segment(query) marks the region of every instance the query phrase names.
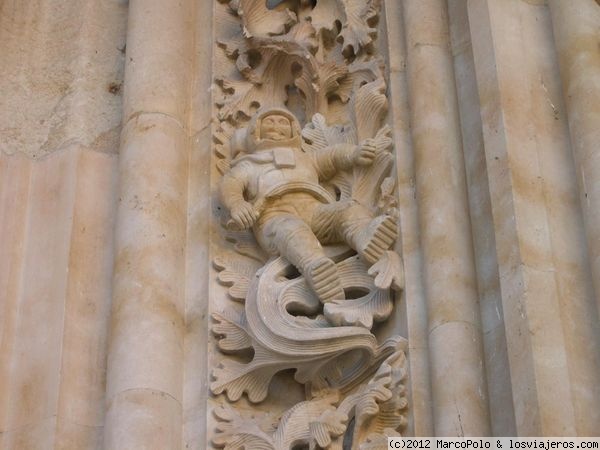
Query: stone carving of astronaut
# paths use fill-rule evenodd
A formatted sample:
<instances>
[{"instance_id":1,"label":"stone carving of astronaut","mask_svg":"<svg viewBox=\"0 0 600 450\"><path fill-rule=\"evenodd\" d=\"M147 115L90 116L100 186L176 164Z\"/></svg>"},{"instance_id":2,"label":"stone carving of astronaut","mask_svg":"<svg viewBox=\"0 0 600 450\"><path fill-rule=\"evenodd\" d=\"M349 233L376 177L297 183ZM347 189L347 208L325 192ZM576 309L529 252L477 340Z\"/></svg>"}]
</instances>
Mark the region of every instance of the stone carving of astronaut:
<instances>
[{"instance_id":1,"label":"stone carving of astronaut","mask_svg":"<svg viewBox=\"0 0 600 450\"><path fill-rule=\"evenodd\" d=\"M360 145L338 144L317 152L307 152L302 149L299 122L287 109L272 108L259 111L250 122L242 147L244 152L232 159L230 170L223 177L220 188L221 201L229 211L233 221L242 229L252 229L260 245L270 254L283 256L299 270L322 303L345 298L335 263L325 254L322 244L345 243L354 249L368 265L375 264L397 239L397 223L393 217L385 215L375 217L367 208L353 200L337 201L318 183L333 177L337 171L350 169L354 165L370 165L376 156L374 143L368 139Z\"/></svg>"}]
</instances>

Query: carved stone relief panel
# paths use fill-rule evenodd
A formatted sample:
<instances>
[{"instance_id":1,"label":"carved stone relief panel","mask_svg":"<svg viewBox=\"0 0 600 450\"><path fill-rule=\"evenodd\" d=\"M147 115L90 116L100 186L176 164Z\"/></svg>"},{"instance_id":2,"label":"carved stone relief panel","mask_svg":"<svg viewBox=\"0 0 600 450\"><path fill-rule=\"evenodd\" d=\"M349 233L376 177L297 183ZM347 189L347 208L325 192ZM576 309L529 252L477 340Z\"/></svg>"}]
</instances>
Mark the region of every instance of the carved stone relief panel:
<instances>
[{"instance_id":1,"label":"carved stone relief panel","mask_svg":"<svg viewBox=\"0 0 600 450\"><path fill-rule=\"evenodd\" d=\"M387 436L399 436L406 422L406 340L401 336L379 339L376 325L389 319L403 285L402 258L392 249L398 236L392 131L388 124L384 57L378 54L376 42L382 5L379 0L289 0L278 2L259 0L221 0L216 6L218 48L215 52L216 83L213 136L218 209L212 251L218 283L227 288L211 290L212 333L211 374L212 445L226 449L359 448L387 448Z\"/></svg>"}]
</instances>

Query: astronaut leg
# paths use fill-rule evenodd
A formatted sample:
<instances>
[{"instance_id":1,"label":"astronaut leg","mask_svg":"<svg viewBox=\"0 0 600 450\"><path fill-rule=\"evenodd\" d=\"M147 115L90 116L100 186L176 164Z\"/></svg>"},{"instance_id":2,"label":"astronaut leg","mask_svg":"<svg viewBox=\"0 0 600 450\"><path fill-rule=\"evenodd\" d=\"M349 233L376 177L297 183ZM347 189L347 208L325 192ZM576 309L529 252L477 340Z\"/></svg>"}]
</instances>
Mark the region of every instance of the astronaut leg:
<instances>
[{"instance_id":1,"label":"astronaut leg","mask_svg":"<svg viewBox=\"0 0 600 450\"><path fill-rule=\"evenodd\" d=\"M312 227L318 237L325 243L329 241L343 241L356 250L363 259L371 265L378 261L381 257L393 244L398 236L398 225L396 219L391 216L385 215L374 217L368 209L355 201L351 200L322 206L316 211L312 223Z\"/></svg>"},{"instance_id":2,"label":"astronaut leg","mask_svg":"<svg viewBox=\"0 0 600 450\"><path fill-rule=\"evenodd\" d=\"M319 241L309 226L301 219L291 214L275 216L265 224L263 230L264 239L277 248L278 252L297 268L302 274L321 302L325 303L335 299L344 299L345 297L336 265L331 259L326 256Z\"/></svg>"}]
</instances>

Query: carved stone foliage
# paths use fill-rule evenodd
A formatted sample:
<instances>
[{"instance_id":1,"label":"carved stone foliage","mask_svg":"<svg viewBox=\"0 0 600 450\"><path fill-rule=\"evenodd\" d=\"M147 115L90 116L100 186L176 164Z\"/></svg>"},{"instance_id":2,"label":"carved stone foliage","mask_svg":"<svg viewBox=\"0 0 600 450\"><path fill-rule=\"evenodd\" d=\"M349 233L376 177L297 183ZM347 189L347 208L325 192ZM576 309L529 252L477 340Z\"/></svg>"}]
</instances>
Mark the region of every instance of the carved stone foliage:
<instances>
[{"instance_id":1,"label":"carved stone foliage","mask_svg":"<svg viewBox=\"0 0 600 450\"><path fill-rule=\"evenodd\" d=\"M221 209L220 223L225 244L215 253L214 264L220 283L228 288L229 299L212 310L212 331L221 357L212 372L210 389L220 405L213 411L218 424L211 441L216 447L230 449L354 448L359 449L387 448L386 436L400 435L406 421L406 340L398 335L382 340L375 335L376 323L388 320L404 283L402 259L393 249L398 233L393 150L390 126L386 125L387 104L383 59L375 52L380 0L285 0L270 10L265 0L221 0L220 8L227 8L227 23L239 22L239 28L217 42L224 56L216 65L216 80L221 92L216 104L218 120L213 130ZM270 401L270 386L282 372L304 386L305 400L290 404L276 420L259 408L250 413L238 403L261 405Z\"/></svg>"}]
</instances>

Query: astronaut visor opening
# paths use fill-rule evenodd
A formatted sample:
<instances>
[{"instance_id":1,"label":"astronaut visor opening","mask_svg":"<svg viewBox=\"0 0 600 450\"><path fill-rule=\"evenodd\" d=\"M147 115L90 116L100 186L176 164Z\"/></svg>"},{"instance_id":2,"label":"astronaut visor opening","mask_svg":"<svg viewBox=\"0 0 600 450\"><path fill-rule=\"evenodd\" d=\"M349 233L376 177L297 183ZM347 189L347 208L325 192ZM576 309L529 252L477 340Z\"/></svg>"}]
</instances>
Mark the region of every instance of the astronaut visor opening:
<instances>
[{"instance_id":1,"label":"astronaut visor opening","mask_svg":"<svg viewBox=\"0 0 600 450\"><path fill-rule=\"evenodd\" d=\"M292 125L289 119L283 115L274 113L262 118L260 125L260 139L265 139L278 141L290 139L292 136Z\"/></svg>"}]
</instances>

